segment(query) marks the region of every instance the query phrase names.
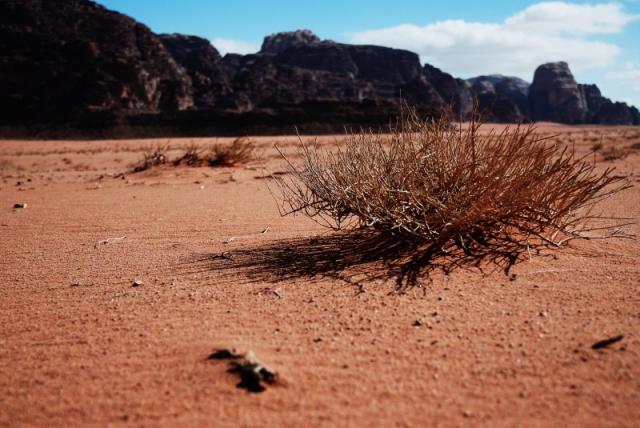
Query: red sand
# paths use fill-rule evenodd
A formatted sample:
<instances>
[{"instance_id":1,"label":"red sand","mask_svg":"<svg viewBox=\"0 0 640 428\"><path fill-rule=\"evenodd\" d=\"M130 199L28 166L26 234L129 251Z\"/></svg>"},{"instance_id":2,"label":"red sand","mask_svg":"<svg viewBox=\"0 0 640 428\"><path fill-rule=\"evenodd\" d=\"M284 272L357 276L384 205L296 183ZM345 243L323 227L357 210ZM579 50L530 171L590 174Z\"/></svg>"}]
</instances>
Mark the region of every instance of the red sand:
<instances>
[{"instance_id":1,"label":"red sand","mask_svg":"<svg viewBox=\"0 0 640 428\"><path fill-rule=\"evenodd\" d=\"M459 270L401 294L394 291L394 279L369 281L344 275L311 277L279 260L286 274L275 273L266 248L282 240L329 234L306 217L280 217L263 175L284 169L271 145L277 141L291 151L295 138L259 138L260 159L243 168L167 168L113 178L142 156L142 147L167 140L74 142L0 141L0 274L0 426L144 425L149 426L431 426L481 425L496 426L637 426L640 410L640 242L628 240L585 241L514 266L515 282L499 271ZM256 395L238 387L225 362L206 360L218 346L249 350L281 373L281 383ZM584 153L603 136L604 147L625 147L640 142L640 130L629 128L565 127L547 125L540 129L561 134L559 138ZM640 218L640 151L632 150L626 158L599 164L615 167L637 186L606 202L605 213ZM601 350L591 350L592 343L621 333L625 339ZM170 140L172 147L185 147L192 139ZM27 202L27 209L13 209L17 202ZM145 282L139 287L130 286L135 278ZM214 139L196 139L204 147Z\"/></svg>"}]
</instances>

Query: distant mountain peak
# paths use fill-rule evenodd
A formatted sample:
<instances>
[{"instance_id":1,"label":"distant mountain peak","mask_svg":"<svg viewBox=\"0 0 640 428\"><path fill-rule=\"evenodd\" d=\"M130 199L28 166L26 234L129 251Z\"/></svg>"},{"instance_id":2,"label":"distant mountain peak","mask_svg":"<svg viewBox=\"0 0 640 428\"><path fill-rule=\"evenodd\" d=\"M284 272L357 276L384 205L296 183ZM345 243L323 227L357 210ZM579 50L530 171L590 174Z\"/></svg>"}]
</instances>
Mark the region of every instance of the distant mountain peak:
<instances>
[{"instance_id":1,"label":"distant mountain peak","mask_svg":"<svg viewBox=\"0 0 640 428\"><path fill-rule=\"evenodd\" d=\"M275 33L265 37L260 52L268 54L279 54L291 48L295 48L304 46L321 44L321 39L310 30L306 29L295 30L295 31Z\"/></svg>"}]
</instances>

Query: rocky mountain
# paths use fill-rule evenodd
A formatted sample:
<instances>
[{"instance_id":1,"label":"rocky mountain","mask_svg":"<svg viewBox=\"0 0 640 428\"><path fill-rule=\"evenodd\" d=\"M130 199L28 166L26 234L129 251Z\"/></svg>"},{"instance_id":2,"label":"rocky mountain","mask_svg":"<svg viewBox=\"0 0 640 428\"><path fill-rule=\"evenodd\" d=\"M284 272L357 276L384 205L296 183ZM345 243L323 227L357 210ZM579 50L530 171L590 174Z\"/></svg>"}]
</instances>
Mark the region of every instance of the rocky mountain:
<instances>
[{"instance_id":1,"label":"rocky mountain","mask_svg":"<svg viewBox=\"0 0 640 428\"><path fill-rule=\"evenodd\" d=\"M566 62L556 62L542 65L536 69L530 91L530 97L532 109L532 119L540 121L553 121L573 124L585 122L588 117L588 106L580 86L575 80Z\"/></svg>"},{"instance_id":2,"label":"rocky mountain","mask_svg":"<svg viewBox=\"0 0 640 428\"><path fill-rule=\"evenodd\" d=\"M172 56L164 47L159 38L145 26L124 15L110 11L95 3L83 0L6 0L0 2L0 97L3 101L0 105L0 123L17 123L24 124L41 121L66 121L88 113L118 110L124 111L153 112L182 110L193 106L193 88L185 70L177 65Z\"/></svg>"},{"instance_id":3,"label":"rocky mountain","mask_svg":"<svg viewBox=\"0 0 640 428\"><path fill-rule=\"evenodd\" d=\"M300 30L298 31L277 33L266 37L261 48L261 52L267 54L280 54L291 48L295 48L318 45L322 42L314 33L309 30Z\"/></svg>"},{"instance_id":4,"label":"rocky mountain","mask_svg":"<svg viewBox=\"0 0 640 428\"><path fill-rule=\"evenodd\" d=\"M177 34L163 34L159 36L161 42L177 64L181 67L190 79L194 108L211 108L217 106L223 106L228 107L235 105L228 100L232 97L233 90L221 56L214 46L206 39L194 36L188 36Z\"/></svg>"},{"instance_id":5,"label":"rocky mountain","mask_svg":"<svg viewBox=\"0 0 640 428\"><path fill-rule=\"evenodd\" d=\"M615 103L603 97L596 85L578 85L565 62L545 64L537 68L531 85L518 78L494 75L462 80L428 64L422 65L417 54L408 51L377 46L343 44L321 39L307 29L266 36L260 52L249 55L221 55L209 41L200 37L176 34L156 35L145 26L126 16L87 0L2 0L0 4L0 114L0 134L54 134L61 129L82 134L98 131L108 134L291 132L294 125L309 132L337 132L348 126L386 126L397 113L401 99L413 104L424 114L438 115L446 111L456 117L469 117L475 99L485 119L500 122L543 120L572 123L640 124L638 110L623 103Z\"/></svg>"},{"instance_id":6,"label":"rocky mountain","mask_svg":"<svg viewBox=\"0 0 640 428\"><path fill-rule=\"evenodd\" d=\"M450 106L456 116L468 117L473 108L473 94L469 83L461 79L455 78L451 75L429 64L425 64L423 68L423 75L425 79L433 85L444 104Z\"/></svg>"},{"instance_id":7,"label":"rocky mountain","mask_svg":"<svg viewBox=\"0 0 640 428\"><path fill-rule=\"evenodd\" d=\"M549 121L572 124L591 123L612 125L616 124L639 125L640 121L638 110L623 103L615 103L601 95L600 91L596 85L583 85L577 83L566 62L557 62L544 64L538 67L534 74L534 79L529 90L529 101L531 108L530 118L535 121Z\"/></svg>"},{"instance_id":8,"label":"rocky mountain","mask_svg":"<svg viewBox=\"0 0 640 428\"><path fill-rule=\"evenodd\" d=\"M471 86L473 98L477 100L479 109L485 120L496 122L505 122L510 123L528 121L530 108L528 95L529 91L529 83L516 77L511 77L500 75L490 75L488 76L480 76L466 80Z\"/></svg>"},{"instance_id":9,"label":"rocky mountain","mask_svg":"<svg viewBox=\"0 0 640 428\"><path fill-rule=\"evenodd\" d=\"M505 122L510 123L527 121L529 117L529 84L523 80L516 77L510 77L499 75L492 75L490 76L479 76L467 80L468 84L471 85L471 92L473 99L477 100L479 112L481 113L483 119L492 122Z\"/></svg>"}]
</instances>

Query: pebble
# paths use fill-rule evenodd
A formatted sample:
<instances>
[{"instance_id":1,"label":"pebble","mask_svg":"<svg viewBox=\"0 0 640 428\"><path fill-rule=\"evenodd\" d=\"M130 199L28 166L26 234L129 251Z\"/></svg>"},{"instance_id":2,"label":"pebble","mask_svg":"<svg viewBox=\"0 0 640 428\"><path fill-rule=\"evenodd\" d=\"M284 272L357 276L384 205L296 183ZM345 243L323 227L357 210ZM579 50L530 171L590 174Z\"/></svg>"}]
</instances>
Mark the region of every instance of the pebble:
<instances>
[{"instance_id":1,"label":"pebble","mask_svg":"<svg viewBox=\"0 0 640 428\"><path fill-rule=\"evenodd\" d=\"M13 207L15 208L13 209L22 209L27 208L27 203L15 203Z\"/></svg>"},{"instance_id":2,"label":"pebble","mask_svg":"<svg viewBox=\"0 0 640 428\"><path fill-rule=\"evenodd\" d=\"M135 279L132 284L132 287L137 287L143 285L143 281L139 279Z\"/></svg>"}]
</instances>

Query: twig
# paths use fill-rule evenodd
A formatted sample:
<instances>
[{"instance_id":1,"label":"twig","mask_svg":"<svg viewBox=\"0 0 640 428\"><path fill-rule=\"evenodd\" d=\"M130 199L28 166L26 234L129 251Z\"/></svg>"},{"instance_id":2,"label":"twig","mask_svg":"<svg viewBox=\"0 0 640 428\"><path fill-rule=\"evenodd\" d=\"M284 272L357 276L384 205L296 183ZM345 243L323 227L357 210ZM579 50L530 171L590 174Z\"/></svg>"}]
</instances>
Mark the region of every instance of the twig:
<instances>
[{"instance_id":1,"label":"twig","mask_svg":"<svg viewBox=\"0 0 640 428\"><path fill-rule=\"evenodd\" d=\"M111 243L123 240L127 237L125 236L121 236L123 237L117 237L109 238L99 241L95 244L95 248L97 248L102 245L106 245Z\"/></svg>"}]
</instances>

